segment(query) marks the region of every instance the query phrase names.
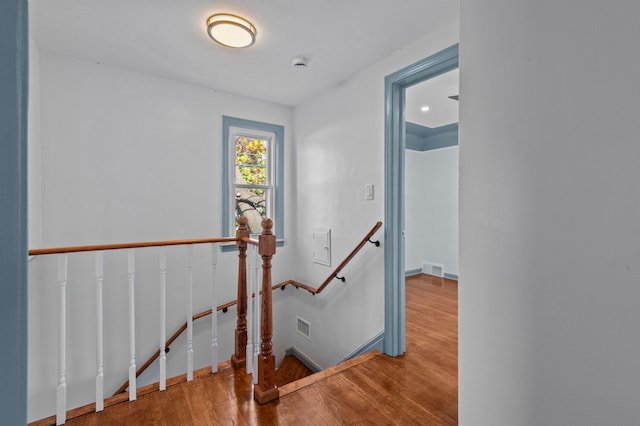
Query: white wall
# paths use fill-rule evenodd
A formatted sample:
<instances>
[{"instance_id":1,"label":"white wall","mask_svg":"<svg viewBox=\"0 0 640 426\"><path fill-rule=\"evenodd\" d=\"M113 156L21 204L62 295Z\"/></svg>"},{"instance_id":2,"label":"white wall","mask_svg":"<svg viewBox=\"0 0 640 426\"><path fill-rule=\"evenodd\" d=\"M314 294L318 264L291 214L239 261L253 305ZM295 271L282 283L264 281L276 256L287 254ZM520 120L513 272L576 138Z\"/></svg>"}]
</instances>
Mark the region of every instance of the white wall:
<instances>
[{"instance_id":1,"label":"white wall","mask_svg":"<svg viewBox=\"0 0 640 426\"><path fill-rule=\"evenodd\" d=\"M422 269L423 255L424 229L423 213L424 215L424 199L422 187L424 180L424 171L423 164L424 152L406 149L405 152L405 261L405 271L413 271Z\"/></svg>"},{"instance_id":2,"label":"white wall","mask_svg":"<svg viewBox=\"0 0 640 426\"><path fill-rule=\"evenodd\" d=\"M420 151L406 150L405 179L405 271L421 270L423 262L443 265L443 272L458 276L458 146L453 146L434 150Z\"/></svg>"},{"instance_id":3,"label":"white wall","mask_svg":"<svg viewBox=\"0 0 640 426\"><path fill-rule=\"evenodd\" d=\"M285 147L292 144L292 112L289 108L86 61L58 56L43 52L41 56L41 97L43 246L60 246L221 236L221 184L222 115L285 125ZM285 184L285 218L293 216L293 185ZM293 173L293 153L285 152L285 183ZM287 245L278 251L277 261L287 264L289 249ZM281 280L290 275L274 263L274 280ZM292 235L294 226L286 223L285 236Z\"/></svg>"},{"instance_id":4,"label":"white wall","mask_svg":"<svg viewBox=\"0 0 640 426\"><path fill-rule=\"evenodd\" d=\"M45 141L43 145L44 209L44 243L48 245L80 244L129 240L168 239L221 234L220 206L222 114L289 126L293 117L289 108L89 62L42 53L42 128ZM285 132L285 145L292 143L291 135Z\"/></svg>"},{"instance_id":5,"label":"white wall","mask_svg":"<svg viewBox=\"0 0 640 426\"><path fill-rule=\"evenodd\" d=\"M315 227L332 229L332 248L333 268L345 257L377 220L384 221L384 77L402 68L456 43L458 39L458 22L452 22L350 78L338 86L295 108L296 157L297 167L297 231L299 246L297 262L299 279L313 286L319 285L330 272L330 268L312 263L312 232ZM296 313L311 322L312 342L301 336L296 336L295 345L323 367L333 364L381 331L384 326L384 284L383 247L377 249L372 246L359 262L353 265L353 274L346 273L347 285L335 281L327 292L314 297L308 294L301 294L294 307L294 321ZM376 192L374 201L364 201L364 188L366 184L375 184ZM382 232L377 237L383 241Z\"/></svg>"},{"instance_id":6,"label":"white wall","mask_svg":"<svg viewBox=\"0 0 640 426\"><path fill-rule=\"evenodd\" d=\"M28 209L29 247L40 247L42 243L42 162L41 153L42 151L40 129L40 52L35 42L30 37L29 50L29 95L28 140Z\"/></svg>"},{"instance_id":7,"label":"white wall","mask_svg":"<svg viewBox=\"0 0 640 426\"><path fill-rule=\"evenodd\" d=\"M638 122L640 115L640 57L638 53L640 3L625 1L508 2L489 0L461 1L460 204L460 305L459 412L461 425L640 425L640 381L638 329L640 322L640 181Z\"/></svg>"},{"instance_id":8,"label":"white wall","mask_svg":"<svg viewBox=\"0 0 640 426\"><path fill-rule=\"evenodd\" d=\"M222 115L285 125L285 147L293 144L293 109L86 61L41 52L39 66L33 69L33 87L39 87L41 167L39 172L37 155L32 162L34 174L42 173L42 246L60 246L221 236L221 180ZM57 304L55 259L44 257L31 261L29 311L29 421L53 414L57 371ZM93 377L95 369L95 302L91 255L70 255L68 298L69 408L92 401ZM128 360L126 289L126 255L120 252L105 254L105 324L105 376L106 392L112 391L125 379ZM137 251L136 280L137 361L140 366L159 345L158 250ZM186 278L184 249L169 249L167 333L172 333L186 318ZM293 153L289 150L285 155L285 247L279 248L273 263L273 281L278 282L291 277L291 243L295 234L293 186L289 184L293 170ZM196 248L194 311L199 312L210 308L211 267L208 247ZM237 253L220 254L218 301L223 303L236 298ZM274 347L283 349L290 346L288 339L291 323L287 314L289 304L283 302L293 290L289 289L274 296L278 311L274 317ZM235 309L220 319L221 360L229 358L235 323ZM199 345L206 353L196 352L196 367L208 362L207 331L203 328ZM181 359L180 366L169 365L170 374L185 366ZM179 345L170 358L181 351ZM37 96L33 111L38 111Z\"/></svg>"}]
</instances>

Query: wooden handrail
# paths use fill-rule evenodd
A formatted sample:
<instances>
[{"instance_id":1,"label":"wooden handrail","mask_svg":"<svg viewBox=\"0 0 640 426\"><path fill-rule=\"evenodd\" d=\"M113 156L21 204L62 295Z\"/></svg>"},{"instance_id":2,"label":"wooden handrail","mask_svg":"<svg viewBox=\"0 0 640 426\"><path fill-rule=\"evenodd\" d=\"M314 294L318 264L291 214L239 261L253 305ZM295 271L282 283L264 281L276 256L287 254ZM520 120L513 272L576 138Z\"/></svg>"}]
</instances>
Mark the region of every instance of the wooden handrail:
<instances>
[{"instance_id":1,"label":"wooden handrail","mask_svg":"<svg viewBox=\"0 0 640 426\"><path fill-rule=\"evenodd\" d=\"M160 356L160 350L158 350L136 371L136 377L138 377ZM187 324L186 322L165 342L165 347L167 348L187 329ZM272 291L290 285L304 285L291 280L288 280L272 286ZM237 304L238 300L234 300L221 305L217 306L216 310L217 312L221 311L226 312L227 309ZM210 309L193 315L192 320L194 321L208 316L212 314L212 310ZM125 391L129 385L127 380L114 394L114 396ZM250 298L255 298L256 294L252 293ZM261 290L259 294L263 294Z\"/></svg>"},{"instance_id":2,"label":"wooden handrail","mask_svg":"<svg viewBox=\"0 0 640 426\"><path fill-rule=\"evenodd\" d=\"M228 243L235 242L239 247L248 244L260 247L260 242L241 233L233 237L193 239L160 241L96 245L61 247L29 250L30 256L109 250L180 245L215 243ZM270 277L268 283L263 282L263 289L260 293L264 293L269 286L272 291L278 288L283 288L289 285L306 290L315 295L323 291L332 280L336 278L342 270L362 248L368 242L373 242L369 239L382 227L382 222L377 222L359 243L317 289L293 280L288 280L270 287ZM140 376L160 355L159 349L136 371L136 377ZM165 347L168 348L187 328L186 321L166 342ZM216 311L223 311L232 306L238 304L238 299L216 307ZM193 321L212 314L212 309L191 316ZM270 394L275 392L275 398L277 398L277 390L269 385L269 388L261 389L262 393ZM127 381L116 391L114 395L120 394L127 389L129 382ZM265 360L269 359L273 364L272 356L270 350L261 354ZM263 328L263 338L268 336L270 346L270 324L265 331ZM263 259L268 258L267 262L270 268L270 258L273 253L262 253ZM264 402L272 399L269 395L264 395ZM275 253L275 236L271 245L272 245ZM250 296L255 298L255 293Z\"/></svg>"},{"instance_id":3,"label":"wooden handrail","mask_svg":"<svg viewBox=\"0 0 640 426\"><path fill-rule=\"evenodd\" d=\"M184 322L172 335L165 343L165 347L169 350L169 346L187 329L187 322ZM136 377L139 377L160 355L160 350L157 350L136 372ZM228 308L237 304L237 300L235 300L216 307L216 312L222 311L226 312ZM210 309L191 316L193 321L203 318L212 314L212 310ZM125 391L129 385L128 380L112 395L116 395ZM255 294L251 295L255 297Z\"/></svg>"},{"instance_id":4,"label":"wooden handrail","mask_svg":"<svg viewBox=\"0 0 640 426\"><path fill-rule=\"evenodd\" d=\"M124 243L97 245L75 246L38 249L32 249L27 253L31 256L57 254L94 251L101 251L121 249L125 249L182 245L213 243L229 243L238 241L237 237L220 237L216 238L192 239L145 242Z\"/></svg>"},{"instance_id":5,"label":"wooden handrail","mask_svg":"<svg viewBox=\"0 0 640 426\"><path fill-rule=\"evenodd\" d=\"M249 237L242 237L241 239L242 241L255 246L259 246L259 241L257 240L252 239Z\"/></svg>"},{"instance_id":6,"label":"wooden handrail","mask_svg":"<svg viewBox=\"0 0 640 426\"><path fill-rule=\"evenodd\" d=\"M382 226L382 222L377 222L374 226L365 236L360 242L322 284L320 287L316 288L311 287L303 283L293 280L287 280L272 286L272 291L281 288L291 285L297 288L301 288L308 291L314 295L320 293L353 258L359 251ZM178 338L180 334L186 330L187 325L186 321L167 341L165 345L167 348ZM144 365L140 367L136 373L136 378L160 356L159 349ZM239 300L235 300L216 307L218 311L225 310L237 304ZM210 309L192 316L194 321L212 314L212 310ZM241 237L239 240L250 244L259 245L259 242L248 237ZM114 395L125 391L129 382L125 382L116 392ZM250 297L255 298L255 292Z\"/></svg>"},{"instance_id":7,"label":"wooden handrail","mask_svg":"<svg viewBox=\"0 0 640 426\"><path fill-rule=\"evenodd\" d=\"M115 249L122 248L134 248L173 245L206 243L221 242L236 242L241 250L247 246L241 243L259 246L259 241L254 240L247 236L248 232L246 228L246 218L241 218L240 221L239 233L235 237L211 239L187 240L164 241L160 242L132 243L115 245L68 247L56 249L46 249L32 250L37 254L50 254L86 251ZM160 350L157 350L136 372L136 377L139 377L160 355ZM165 343L165 347L169 348L172 343L187 329L187 322L184 322ZM225 311L233 305L238 305L247 295L239 294L239 298L233 301L224 304L217 307L216 311ZM208 316L212 314L212 310L210 309L191 316L193 321ZM246 343L246 337L236 340L236 346L241 347L244 351ZM127 380L114 394L114 396L125 391L130 383ZM244 268L240 266L239 276ZM274 289L285 286L280 284L278 287L274 286ZM255 297L254 293L251 298ZM244 303L246 306L246 299Z\"/></svg>"},{"instance_id":8,"label":"wooden handrail","mask_svg":"<svg viewBox=\"0 0 640 426\"><path fill-rule=\"evenodd\" d=\"M338 275L344 268L362 248L368 242L370 242L371 237L379 230L382 224L379 220L360 242L338 266L332 272L318 288L314 288L305 284L292 280L287 281L283 286L289 285L306 290L315 295L323 291L329 284L332 280L338 277ZM371 242L379 246L378 242Z\"/></svg>"}]
</instances>

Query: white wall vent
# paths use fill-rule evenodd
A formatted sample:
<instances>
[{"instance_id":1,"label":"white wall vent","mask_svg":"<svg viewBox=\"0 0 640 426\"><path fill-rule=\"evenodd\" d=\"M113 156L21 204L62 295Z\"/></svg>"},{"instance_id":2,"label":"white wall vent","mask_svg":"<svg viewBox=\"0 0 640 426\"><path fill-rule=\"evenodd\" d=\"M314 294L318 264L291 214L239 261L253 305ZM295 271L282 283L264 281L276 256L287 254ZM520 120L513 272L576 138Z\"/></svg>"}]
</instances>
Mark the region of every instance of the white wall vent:
<instances>
[{"instance_id":1,"label":"white wall vent","mask_svg":"<svg viewBox=\"0 0 640 426\"><path fill-rule=\"evenodd\" d=\"M438 264L430 262L423 262L422 272L425 274L434 275L434 276L443 277L444 275L444 268L442 264Z\"/></svg>"},{"instance_id":2,"label":"white wall vent","mask_svg":"<svg viewBox=\"0 0 640 426\"><path fill-rule=\"evenodd\" d=\"M310 340L310 323L306 320L298 316L297 317L297 332L303 336Z\"/></svg>"}]
</instances>

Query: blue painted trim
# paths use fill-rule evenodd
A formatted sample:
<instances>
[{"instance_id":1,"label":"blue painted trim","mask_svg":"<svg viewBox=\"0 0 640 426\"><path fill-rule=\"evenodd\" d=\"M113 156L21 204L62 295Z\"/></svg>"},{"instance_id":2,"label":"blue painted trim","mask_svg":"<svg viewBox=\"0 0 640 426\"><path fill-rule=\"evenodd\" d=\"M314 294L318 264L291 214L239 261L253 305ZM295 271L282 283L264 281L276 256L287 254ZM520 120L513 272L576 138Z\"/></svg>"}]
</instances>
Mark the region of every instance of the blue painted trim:
<instances>
[{"instance_id":1,"label":"blue painted trim","mask_svg":"<svg viewBox=\"0 0 640 426\"><path fill-rule=\"evenodd\" d=\"M402 276L401 265L404 269L404 239L402 233L404 229L404 217L401 206L404 201L404 173L395 173L396 170L404 170L405 157L403 152L406 144L404 137L406 133L403 110L405 102L405 90L399 90L393 78L388 76L385 80L385 227L384 235L385 247L385 327L384 352L390 356L401 355L405 350L405 311L404 280Z\"/></svg>"},{"instance_id":2,"label":"blue painted trim","mask_svg":"<svg viewBox=\"0 0 640 426\"><path fill-rule=\"evenodd\" d=\"M23 425L27 423L27 357L28 327L27 322L28 292L27 188L28 58L28 2L23 0L3 0L0 4L0 100L0 205L0 339L3 343L0 377L2 381L0 388L0 410L3 425Z\"/></svg>"},{"instance_id":3,"label":"blue painted trim","mask_svg":"<svg viewBox=\"0 0 640 426\"><path fill-rule=\"evenodd\" d=\"M458 133L457 128L456 130L444 133L440 133L424 139L423 150L424 151L434 150L458 145Z\"/></svg>"},{"instance_id":4,"label":"blue painted trim","mask_svg":"<svg viewBox=\"0 0 640 426\"><path fill-rule=\"evenodd\" d=\"M406 345L405 332L405 297L404 268L405 262L403 233L404 229L404 163L406 144L406 129L404 117L405 89L420 82L458 68L458 46L457 44L389 75L385 79L385 236L385 319L384 352L394 357L405 352Z\"/></svg>"},{"instance_id":5,"label":"blue painted trim","mask_svg":"<svg viewBox=\"0 0 640 426\"><path fill-rule=\"evenodd\" d=\"M421 275L422 273L422 269L411 269L413 270L409 270L405 271L405 277L417 275Z\"/></svg>"},{"instance_id":6,"label":"blue painted trim","mask_svg":"<svg viewBox=\"0 0 640 426\"><path fill-rule=\"evenodd\" d=\"M420 151L424 151L424 137L418 135L409 131L408 126L413 123L407 122L406 147L407 150Z\"/></svg>"},{"instance_id":7,"label":"blue painted trim","mask_svg":"<svg viewBox=\"0 0 640 426\"><path fill-rule=\"evenodd\" d=\"M228 118L223 116L223 121L222 128L223 132L222 137L222 168L221 166L222 174L222 200L221 204L222 208L222 222L221 224L222 236L232 236L232 231L230 225L230 215L229 206L230 194L229 181L230 177L229 160L229 129L232 124L230 123Z\"/></svg>"},{"instance_id":8,"label":"blue painted trim","mask_svg":"<svg viewBox=\"0 0 640 426\"><path fill-rule=\"evenodd\" d=\"M458 281L458 275L456 274L444 273L444 278L450 279L453 280Z\"/></svg>"},{"instance_id":9,"label":"blue painted trim","mask_svg":"<svg viewBox=\"0 0 640 426\"><path fill-rule=\"evenodd\" d=\"M438 128L433 128L425 126L415 123L407 121L406 124L406 137L415 136L422 140L424 138L433 133L433 131Z\"/></svg>"},{"instance_id":10,"label":"blue painted trim","mask_svg":"<svg viewBox=\"0 0 640 426\"><path fill-rule=\"evenodd\" d=\"M453 123L433 128L410 122L406 122L406 130L408 135L411 134L418 136L422 138L427 138L433 136L458 130L458 123Z\"/></svg>"},{"instance_id":11,"label":"blue painted trim","mask_svg":"<svg viewBox=\"0 0 640 426\"><path fill-rule=\"evenodd\" d=\"M229 165L229 127L238 127L257 131L270 132L275 134L275 164L276 169L274 186L275 194L275 227L274 231L281 242L280 247L284 244L285 235L284 234L284 126L238 118L233 117L223 116L222 153L222 183L223 187L222 194L222 230L223 236L235 236L235 230L230 228L230 215L229 202L230 198L229 189L229 180L230 176ZM231 251L223 246L222 251Z\"/></svg>"},{"instance_id":12,"label":"blue painted trim","mask_svg":"<svg viewBox=\"0 0 640 426\"><path fill-rule=\"evenodd\" d=\"M382 330L372 338L353 352L342 359L340 362L344 362L351 359L366 353L376 350L382 352L384 344L384 330Z\"/></svg>"},{"instance_id":13,"label":"blue painted trim","mask_svg":"<svg viewBox=\"0 0 640 426\"><path fill-rule=\"evenodd\" d=\"M431 128L414 123L406 122L406 149L417 151L425 151L443 148L458 145L458 123L454 123L435 128Z\"/></svg>"},{"instance_id":14,"label":"blue painted trim","mask_svg":"<svg viewBox=\"0 0 640 426\"><path fill-rule=\"evenodd\" d=\"M322 370L321 366L318 364L305 354L296 348L295 347L291 347L285 350L285 356L289 355L293 355L300 361L308 368L315 373Z\"/></svg>"}]
</instances>

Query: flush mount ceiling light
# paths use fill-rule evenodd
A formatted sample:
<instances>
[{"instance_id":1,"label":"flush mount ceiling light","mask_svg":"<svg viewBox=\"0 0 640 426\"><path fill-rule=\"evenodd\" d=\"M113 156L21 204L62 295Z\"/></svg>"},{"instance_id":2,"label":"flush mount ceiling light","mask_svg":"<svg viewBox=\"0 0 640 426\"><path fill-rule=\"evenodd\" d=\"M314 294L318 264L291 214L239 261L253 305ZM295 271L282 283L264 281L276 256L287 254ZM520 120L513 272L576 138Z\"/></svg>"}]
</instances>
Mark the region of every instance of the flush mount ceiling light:
<instances>
[{"instance_id":1,"label":"flush mount ceiling light","mask_svg":"<svg viewBox=\"0 0 640 426\"><path fill-rule=\"evenodd\" d=\"M207 32L212 39L223 46L234 48L238 48L249 47L255 43L256 33L256 29L250 22L243 18L232 14L221 13L210 16L207 20Z\"/></svg>"}]
</instances>

